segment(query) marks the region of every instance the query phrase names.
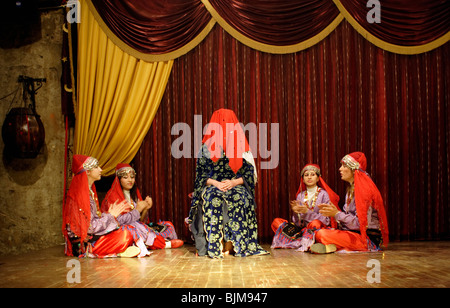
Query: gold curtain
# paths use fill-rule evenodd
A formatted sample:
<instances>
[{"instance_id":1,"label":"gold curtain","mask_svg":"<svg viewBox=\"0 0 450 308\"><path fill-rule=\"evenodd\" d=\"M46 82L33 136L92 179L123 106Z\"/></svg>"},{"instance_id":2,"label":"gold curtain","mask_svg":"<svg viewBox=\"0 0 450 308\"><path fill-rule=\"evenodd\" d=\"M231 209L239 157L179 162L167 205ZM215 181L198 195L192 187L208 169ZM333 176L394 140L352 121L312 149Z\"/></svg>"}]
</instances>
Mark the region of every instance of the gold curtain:
<instances>
[{"instance_id":1,"label":"gold curtain","mask_svg":"<svg viewBox=\"0 0 450 308\"><path fill-rule=\"evenodd\" d=\"M113 173L116 165L121 162L128 163L133 159L149 129L161 101L173 64L173 60L161 62L146 62L138 59L124 52L111 41L99 26L87 5L81 5L82 22L78 24L78 45L77 78L78 84L75 110L74 153L92 156L98 159L104 171L105 176Z\"/></svg>"}]
</instances>

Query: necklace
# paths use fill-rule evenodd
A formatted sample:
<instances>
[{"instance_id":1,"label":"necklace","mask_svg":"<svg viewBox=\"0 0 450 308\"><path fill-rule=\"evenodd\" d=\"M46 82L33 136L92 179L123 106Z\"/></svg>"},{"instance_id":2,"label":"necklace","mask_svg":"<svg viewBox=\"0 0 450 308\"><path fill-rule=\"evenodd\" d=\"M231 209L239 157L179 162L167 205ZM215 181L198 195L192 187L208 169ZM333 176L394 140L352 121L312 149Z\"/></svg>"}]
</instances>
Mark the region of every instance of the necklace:
<instances>
[{"instance_id":1,"label":"necklace","mask_svg":"<svg viewBox=\"0 0 450 308\"><path fill-rule=\"evenodd\" d=\"M308 203L308 190L305 190L304 203L307 205L308 209L313 210L315 206L318 195L321 189L320 187L317 187L317 189L313 197L311 204Z\"/></svg>"},{"instance_id":2,"label":"necklace","mask_svg":"<svg viewBox=\"0 0 450 308\"><path fill-rule=\"evenodd\" d=\"M95 194L89 186L89 190L91 197L94 201L95 202L97 211L96 211L98 216L100 217L102 213L101 212L99 206L98 199L95 195Z\"/></svg>"},{"instance_id":3,"label":"necklace","mask_svg":"<svg viewBox=\"0 0 450 308\"><path fill-rule=\"evenodd\" d=\"M354 187L352 186L347 193L347 197L345 209L345 213L348 214L348 212L349 206L352 201L354 197Z\"/></svg>"},{"instance_id":4,"label":"necklace","mask_svg":"<svg viewBox=\"0 0 450 308\"><path fill-rule=\"evenodd\" d=\"M132 210L135 208L135 204L137 204L131 197L130 191L128 190L123 189L124 196L126 200L130 203L131 207L131 211Z\"/></svg>"}]
</instances>

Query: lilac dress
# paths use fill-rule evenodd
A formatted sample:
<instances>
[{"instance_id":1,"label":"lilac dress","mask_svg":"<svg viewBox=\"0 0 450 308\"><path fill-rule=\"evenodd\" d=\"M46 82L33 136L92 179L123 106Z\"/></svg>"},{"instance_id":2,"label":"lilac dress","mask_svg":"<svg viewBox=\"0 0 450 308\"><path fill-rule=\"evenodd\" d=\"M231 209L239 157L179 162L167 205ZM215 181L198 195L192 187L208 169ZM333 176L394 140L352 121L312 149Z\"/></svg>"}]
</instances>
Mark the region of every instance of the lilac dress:
<instances>
[{"instance_id":1,"label":"lilac dress","mask_svg":"<svg viewBox=\"0 0 450 308\"><path fill-rule=\"evenodd\" d=\"M136 208L136 202L132 201L135 208L132 211L119 215L117 219L121 227L121 228L129 230L133 235L135 243L141 250L139 257L143 257L150 254L147 248L153 246L154 241L157 235L159 235L168 240L177 239L177 235L171 223L163 221L160 221L159 224L163 224L167 227L165 231L161 233L157 233L148 226L140 221L140 212Z\"/></svg>"},{"instance_id":2,"label":"lilac dress","mask_svg":"<svg viewBox=\"0 0 450 308\"><path fill-rule=\"evenodd\" d=\"M296 239L292 239L288 237L282 232L287 223L286 221L280 225L276 231L272 243L271 248L287 248L296 249L299 251L307 251L314 242L314 230L310 230L305 227L314 220L319 220L326 226L330 226L330 218L320 214L317 205L330 202L329 196L325 189L321 188L319 192L313 209L303 214L294 214L292 217L292 222L299 227L302 228L302 237ZM297 197L296 201L304 201L306 191L302 191ZM310 200L309 205L310 207L315 200Z\"/></svg>"},{"instance_id":3,"label":"lilac dress","mask_svg":"<svg viewBox=\"0 0 450 308\"><path fill-rule=\"evenodd\" d=\"M91 238L89 245L95 246L96 238L107 234L118 229L119 229L119 225L114 216L108 213L102 213L100 214L97 210L97 205L95 200L90 195L90 223L88 231L88 238ZM86 253L81 253L81 249L77 245L74 249L74 255L81 257L87 256L92 258L96 258L97 256L89 252L88 248ZM77 237L71 230L70 226L66 226L69 238L76 241ZM111 255L109 256L102 256L105 257L113 257L116 255Z\"/></svg>"},{"instance_id":4,"label":"lilac dress","mask_svg":"<svg viewBox=\"0 0 450 308\"><path fill-rule=\"evenodd\" d=\"M343 211L338 212L335 216L335 218L338 224L338 229L346 231L360 231L360 225L356 210L355 198L352 198L351 202L348 203L348 193L345 200L346 202L343 208ZM368 224L367 229L379 229L380 224L379 223L378 215L377 211L370 207L367 212Z\"/></svg>"}]
</instances>

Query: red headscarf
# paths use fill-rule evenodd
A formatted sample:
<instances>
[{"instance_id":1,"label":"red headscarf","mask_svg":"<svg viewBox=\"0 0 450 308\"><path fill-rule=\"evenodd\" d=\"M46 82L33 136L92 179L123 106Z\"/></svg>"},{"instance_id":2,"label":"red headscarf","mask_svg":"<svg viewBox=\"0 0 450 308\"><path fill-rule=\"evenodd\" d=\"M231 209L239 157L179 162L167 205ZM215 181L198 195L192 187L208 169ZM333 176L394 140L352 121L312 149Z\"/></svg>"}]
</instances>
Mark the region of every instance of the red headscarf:
<instances>
[{"instance_id":1,"label":"red headscarf","mask_svg":"<svg viewBox=\"0 0 450 308\"><path fill-rule=\"evenodd\" d=\"M235 174L242 167L243 159L243 153L250 151L250 147L243 131L235 114L232 110L224 109L220 109L214 112L208 125L207 130L202 141L203 144L206 144L211 155L211 159L216 163L221 156L221 149L223 151L229 160L229 165Z\"/></svg>"},{"instance_id":2,"label":"red headscarf","mask_svg":"<svg viewBox=\"0 0 450 308\"><path fill-rule=\"evenodd\" d=\"M339 211L339 197L327 184L324 180L321 175L320 166L316 164L306 164L302 170L301 173L301 178L299 187L296 196L298 196L302 191L306 190L306 186L303 181L303 176L304 172L308 170L312 170L318 175L320 187L322 187L328 193L330 201ZM337 224L335 220L332 216L331 219L331 223L334 228L338 225Z\"/></svg>"},{"instance_id":3,"label":"red headscarf","mask_svg":"<svg viewBox=\"0 0 450 308\"><path fill-rule=\"evenodd\" d=\"M103 200L101 208L102 212L108 212L110 205L117 201L120 202L126 199L121 185L119 176L123 173L131 173L129 172L135 173L135 170L128 164L123 163L119 163L116 167L116 176L110 189L107 193L104 200ZM136 186L136 194L139 201L143 201L139 190ZM135 181L135 187L137 184Z\"/></svg>"},{"instance_id":4,"label":"red headscarf","mask_svg":"<svg viewBox=\"0 0 450 308\"><path fill-rule=\"evenodd\" d=\"M88 178L86 172L99 164L96 159L88 156L75 154L73 156L72 169L73 177L63 207L63 218L62 231L66 241L66 255L72 256L72 246L69 240L66 226L69 226L71 231L78 237L80 238L80 242L84 242L87 237L87 233L90 223L91 216L90 205L90 195ZM93 192L95 197L94 199L98 202L96 189L94 184L92 184L91 189Z\"/></svg>"},{"instance_id":5,"label":"red headscarf","mask_svg":"<svg viewBox=\"0 0 450 308\"><path fill-rule=\"evenodd\" d=\"M367 212L370 207L373 207L377 212L380 225L380 229L383 240L383 245L387 247L389 242L389 236L387 220L383 199L377 187L370 177L368 173L366 172L367 162L366 156L361 152L354 152L345 156L340 162L354 171L354 191L356 207L360 224L360 229L361 235L366 236L367 222Z\"/></svg>"}]
</instances>

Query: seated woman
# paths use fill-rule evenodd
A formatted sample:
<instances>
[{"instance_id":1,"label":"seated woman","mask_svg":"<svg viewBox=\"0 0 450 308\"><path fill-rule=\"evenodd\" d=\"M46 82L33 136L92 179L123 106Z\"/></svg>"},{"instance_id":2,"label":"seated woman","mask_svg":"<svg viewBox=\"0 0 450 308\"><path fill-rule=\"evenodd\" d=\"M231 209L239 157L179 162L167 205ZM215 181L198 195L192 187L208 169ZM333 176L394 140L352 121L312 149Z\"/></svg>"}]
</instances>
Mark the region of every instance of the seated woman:
<instances>
[{"instance_id":1,"label":"seated woman","mask_svg":"<svg viewBox=\"0 0 450 308\"><path fill-rule=\"evenodd\" d=\"M386 215L383 200L378 189L366 171L367 162L364 153L360 152L355 152L345 156L341 161L341 166L339 170L341 175L341 179L349 183L344 207L342 212L325 204L320 206L320 212L322 215L335 218L338 224L338 230L329 230L325 229L319 230L316 234L316 243L311 247L311 251L315 253L329 253L337 250L356 251L379 251L382 246L387 247L389 240L388 228Z\"/></svg>"},{"instance_id":2,"label":"seated woman","mask_svg":"<svg viewBox=\"0 0 450 308\"><path fill-rule=\"evenodd\" d=\"M135 178L136 174L134 169L128 164L121 163L116 166L116 176L110 189L103 200L101 208L103 212L107 212L113 203L126 201L131 207L123 212L116 218L122 229L128 229L133 235L137 245L141 250L140 257L150 254L146 247L152 249L177 248L183 245L183 241L178 239L173 224L167 221L163 221L158 224L152 224L153 228L140 221L147 220L148 210L154 205L152 200L148 195L144 201L137 186Z\"/></svg>"},{"instance_id":3,"label":"seated woman","mask_svg":"<svg viewBox=\"0 0 450 308\"><path fill-rule=\"evenodd\" d=\"M212 258L222 258L224 254L224 245L234 249L234 255L242 257L254 255L269 254L258 243L257 220L256 218L254 192L256 180L256 170L247 140L234 112L226 109L221 109L214 112L203 139L199 157L197 161L193 195L189 217L187 221L193 234L198 255L202 256L206 255Z\"/></svg>"},{"instance_id":4,"label":"seated woman","mask_svg":"<svg viewBox=\"0 0 450 308\"><path fill-rule=\"evenodd\" d=\"M101 213L99 208L98 199L94 182L100 180L102 170L99 166L97 159L83 155L74 154L73 157L72 167L73 177L63 207L63 219L62 230L65 240L65 254L68 256L91 257L99 257L99 258L120 256L125 257L132 257L136 256L140 253L140 249L133 245L133 236L128 230L120 229L116 218L130 206L125 202L114 202L107 212Z\"/></svg>"},{"instance_id":5,"label":"seated woman","mask_svg":"<svg viewBox=\"0 0 450 308\"><path fill-rule=\"evenodd\" d=\"M321 176L321 171L319 166L315 164L308 164L301 170L301 179L296 200L290 201L291 208L294 213L292 217L292 225L288 221L281 218L276 218L272 224L272 228L275 233L271 248L291 248L300 251L307 251L314 242L314 231L331 225L335 226L335 221L319 213L319 204L326 204L331 203L337 206L339 199L338 195L331 190ZM320 183L320 188L317 184Z\"/></svg>"}]
</instances>

